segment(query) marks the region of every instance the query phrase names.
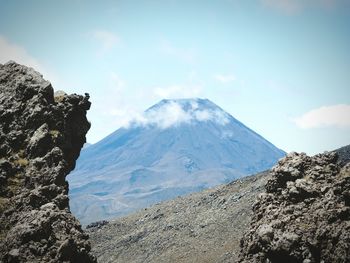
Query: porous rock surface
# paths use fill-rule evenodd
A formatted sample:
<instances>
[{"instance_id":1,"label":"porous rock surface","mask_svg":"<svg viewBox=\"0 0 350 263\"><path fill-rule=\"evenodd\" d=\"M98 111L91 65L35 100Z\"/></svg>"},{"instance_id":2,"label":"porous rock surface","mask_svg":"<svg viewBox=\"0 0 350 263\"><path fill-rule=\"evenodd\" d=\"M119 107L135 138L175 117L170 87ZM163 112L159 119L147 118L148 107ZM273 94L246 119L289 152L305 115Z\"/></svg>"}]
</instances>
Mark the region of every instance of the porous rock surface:
<instances>
[{"instance_id":1,"label":"porous rock surface","mask_svg":"<svg viewBox=\"0 0 350 263\"><path fill-rule=\"evenodd\" d=\"M85 141L85 136L90 127L86 117L86 112L90 107L89 96L70 95L60 92L55 97L51 84L42 78L40 74L32 69L13 62L9 62L0 66L0 262L97 262L90 252L90 246L87 235L83 232L80 224L70 212L68 202L68 185L64 178L74 168L76 160Z\"/></svg>"},{"instance_id":2,"label":"porous rock surface","mask_svg":"<svg viewBox=\"0 0 350 263\"><path fill-rule=\"evenodd\" d=\"M241 250L240 261L245 263L252 262L287 262L314 263L318 262L329 263L335 262L342 263L350 262L350 164L346 164L346 153L348 148L344 148L339 153L341 157L339 162L336 152L321 154L311 157L304 154L292 153L282 160L272 170L272 176L266 184L266 193L261 194L253 207L253 215L250 228L241 240Z\"/></svg>"}]
</instances>

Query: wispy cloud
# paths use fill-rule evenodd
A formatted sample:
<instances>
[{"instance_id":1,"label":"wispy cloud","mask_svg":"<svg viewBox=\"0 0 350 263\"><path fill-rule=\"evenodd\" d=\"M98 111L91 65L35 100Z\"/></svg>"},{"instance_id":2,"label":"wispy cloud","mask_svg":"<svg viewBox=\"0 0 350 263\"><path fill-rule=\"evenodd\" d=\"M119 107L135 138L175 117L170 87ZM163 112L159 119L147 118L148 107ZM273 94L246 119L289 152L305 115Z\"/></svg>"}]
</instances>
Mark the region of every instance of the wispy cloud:
<instances>
[{"instance_id":1,"label":"wispy cloud","mask_svg":"<svg viewBox=\"0 0 350 263\"><path fill-rule=\"evenodd\" d=\"M270 8L272 8L278 11L280 11L287 14L293 14L299 12L303 6L303 5L302 1L296 0L261 0L262 4Z\"/></svg>"},{"instance_id":2,"label":"wispy cloud","mask_svg":"<svg viewBox=\"0 0 350 263\"><path fill-rule=\"evenodd\" d=\"M175 84L170 86L162 87L157 87L153 89L153 92L156 97L162 99L167 98L167 99L188 98L199 97L201 94L203 89L201 85L197 84L189 84L181 85Z\"/></svg>"},{"instance_id":3,"label":"wispy cloud","mask_svg":"<svg viewBox=\"0 0 350 263\"><path fill-rule=\"evenodd\" d=\"M293 120L298 127L305 129L324 127L330 126L344 128L350 128L350 105L342 104L338 104L340 105L326 106L322 107L312 110Z\"/></svg>"},{"instance_id":4,"label":"wispy cloud","mask_svg":"<svg viewBox=\"0 0 350 263\"><path fill-rule=\"evenodd\" d=\"M107 84L104 88L104 92L100 92L95 94L92 110L94 113L102 115L111 119L112 121L106 125L113 125L114 129L117 127L127 126L132 119L137 118L140 114L134 106L134 103L130 103L134 98L130 99L130 95L128 92L128 84L119 73L114 72L110 72L108 77Z\"/></svg>"},{"instance_id":5,"label":"wispy cloud","mask_svg":"<svg viewBox=\"0 0 350 263\"><path fill-rule=\"evenodd\" d=\"M169 41L164 39L161 41L160 50L161 52L167 55L172 56L178 59L187 63L191 64L195 63L197 58L196 51L192 48L181 48L177 47Z\"/></svg>"},{"instance_id":6,"label":"wispy cloud","mask_svg":"<svg viewBox=\"0 0 350 263\"><path fill-rule=\"evenodd\" d=\"M30 55L26 49L19 45L10 41L4 36L0 35L0 63L5 63L12 60L20 64L34 68L37 71L41 73L44 77L46 79L53 83L57 83L58 81L57 77L49 70L37 59Z\"/></svg>"},{"instance_id":7,"label":"wispy cloud","mask_svg":"<svg viewBox=\"0 0 350 263\"><path fill-rule=\"evenodd\" d=\"M97 41L98 41L101 47L99 51L99 54L102 55L106 53L116 46L118 44L121 42L120 37L118 36L114 33L109 31L101 30L97 30L93 32L92 33L92 37Z\"/></svg>"},{"instance_id":8,"label":"wispy cloud","mask_svg":"<svg viewBox=\"0 0 350 263\"><path fill-rule=\"evenodd\" d=\"M39 62L35 58L28 54L28 53L24 48L20 46L10 42L9 40L4 37L0 35L0 63L4 63L9 61L10 60L16 61L18 63L28 66L32 67L38 70L42 68Z\"/></svg>"},{"instance_id":9,"label":"wispy cloud","mask_svg":"<svg viewBox=\"0 0 350 263\"><path fill-rule=\"evenodd\" d=\"M296 14L308 8L315 8L332 9L336 7L341 5L346 4L346 0L260 0L260 1L263 5L267 7L283 13L286 14L291 15Z\"/></svg>"},{"instance_id":10,"label":"wispy cloud","mask_svg":"<svg viewBox=\"0 0 350 263\"><path fill-rule=\"evenodd\" d=\"M109 85L114 92L119 92L123 91L126 85L125 81L116 73L115 72L111 72L110 74Z\"/></svg>"},{"instance_id":11,"label":"wispy cloud","mask_svg":"<svg viewBox=\"0 0 350 263\"><path fill-rule=\"evenodd\" d=\"M220 82L224 84L232 82L236 80L236 77L234 75L230 74L216 74L215 76L214 74L214 79L215 79Z\"/></svg>"}]
</instances>

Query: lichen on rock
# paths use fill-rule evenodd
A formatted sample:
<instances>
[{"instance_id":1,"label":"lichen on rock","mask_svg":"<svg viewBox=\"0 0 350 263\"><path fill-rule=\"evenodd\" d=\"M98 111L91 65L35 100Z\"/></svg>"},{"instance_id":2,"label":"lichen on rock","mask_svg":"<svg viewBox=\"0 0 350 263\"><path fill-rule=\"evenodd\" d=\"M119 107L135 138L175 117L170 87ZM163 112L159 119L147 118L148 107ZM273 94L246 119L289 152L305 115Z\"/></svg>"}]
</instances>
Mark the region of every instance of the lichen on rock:
<instances>
[{"instance_id":1,"label":"lichen on rock","mask_svg":"<svg viewBox=\"0 0 350 263\"><path fill-rule=\"evenodd\" d=\"M310 157L305 154L292 153L280 161L272 170L272 178L266 183L266 193L261 194L253 207L254 214L252 218L250 230L244 236L241 241L241 247L240 262L244 263L253 262L268 262L272 263L283 262L315 263L320 262L328 263L337 262L350 263L350 164L345 164L344 160L338 161L338 155L334 151Z\"/></svg>"},{"instance_id":2,"label":"lichen on rock","mask_svg":"<svg viewBox=\"0 0 350 263\"><path fill-rule=\"evenodd\" d=\"M80 224L74 216L70 213L68 199L68 184L65 179L66 175L75 168L75 162L83 145L86 141L85 136L90 126L85 114L90 107L89 96L71 95L60 93L56 100L51 84L33 69L18 64L13 61L0 66L0 262L96 262L95 258L90 252L90 246L87 235L83 232Z\"/></svg>"}]
</instances>

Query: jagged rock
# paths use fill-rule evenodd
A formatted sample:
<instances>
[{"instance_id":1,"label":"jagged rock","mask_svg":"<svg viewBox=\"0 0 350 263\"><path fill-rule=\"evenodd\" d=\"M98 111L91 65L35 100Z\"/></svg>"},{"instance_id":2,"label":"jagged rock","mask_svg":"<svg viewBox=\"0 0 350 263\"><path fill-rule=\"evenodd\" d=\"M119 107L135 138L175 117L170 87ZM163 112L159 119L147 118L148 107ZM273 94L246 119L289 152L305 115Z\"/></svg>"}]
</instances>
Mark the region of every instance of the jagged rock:
<instances>
[{"instance_id":1,"label":"jagged rock","mask_svg":"<svg viewBox=\"0 0 350 263\"><path fill-rule=\"evenodd\" d=\"M80 224L70 212L68 204L68 185L64 178L74 168L76 160L85 141L85 136L90 127L89 123L86 118L86 112L90 107L89 96L69 95L61 92L55 97L51 84L42 78L40 74L32 69L13 62L9 62L0 66L0 262L97 262L90 252L90 246L87 235L83 232Z\"/></svg>"},{"instance_id":2,"label":"jagged rock","mask_svg":"<svg viewBox=\"0 0 350 263\"><path fill-rule=\"evenodd\" d=\"M337 262L350 262L350 180L350 164L341 167L349 161L343 153L341 161L337 160L337 153L331 152L310 157L305 154L292 153L278 163L272 170L272 177L266 184L266 193L261 194L253 207L254 212L251 223L250 229L243 237L241 241L241 247L240 262L244 263L253 262L268 262L272 263L285 262L315 263L320 262L328 263ZM348 152L349 148L343 148L342 153Z\"/></svg>"}]
</instances>

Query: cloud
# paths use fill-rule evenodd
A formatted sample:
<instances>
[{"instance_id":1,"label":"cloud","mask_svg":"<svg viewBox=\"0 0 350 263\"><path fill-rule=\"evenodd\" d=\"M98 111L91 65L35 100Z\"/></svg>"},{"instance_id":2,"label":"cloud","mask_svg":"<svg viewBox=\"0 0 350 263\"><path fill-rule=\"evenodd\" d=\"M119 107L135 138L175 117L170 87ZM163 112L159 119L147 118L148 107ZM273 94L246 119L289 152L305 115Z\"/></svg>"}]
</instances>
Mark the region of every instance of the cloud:
<instances>
[{"instance_id":1,"label":"cloud","mask_svg":"<svg viewBox=\"0 0 350 263\"><path fill-rule=\"evenodd\" d=\"M337 105L321 107L317 109L314 109L293 120L298 127L305 129L324 127L330 126L342 128L350 128L350 105L342 104Z\"/></svg>"},{"instance_id":2,"label":"cloud","mask_svg":"<svg viewBox=\"0 0 350 263\"><path fill-rule=\"evenodd\" d=\"M0 35L0 63L5 63L9 61L10 60L16 61L18 63L35 68L35 69L39 70L41 67L40 63L34 58L28 54L28 53L24 48L9 41L4 37Z\"/></svg>"},{"instance_id":3,"label":"cloud","mask_svg":"<svg viewBox=\"0 0 350 263\"><path fill-rule=\"evenodd\" d=\"M153 89L153 94L157 97L162 99L166 98L167 99L188 98L198 97L201 95L202 91L202 86L197 84L180 85L174 84L176 85L172 85L165 87L157 87Z\"/></svg>"},{"instance_id":4,"label":"cloud","mask_svg":"<svg viewBox=\"0 0 350 263\"><path fill-rule=\"evenodd\" d=\"M134 94L129 93L127 88L128 84L118 73L114 72L110 72L105 86L102 92L98 92L95 94L91 94L94 98L94 102L91 110L97 115L101 115L110 117L114 120L104 125L112 125L114 128L117 127L127 126L131 120L136 118L140 115L132 103L128 103L128 101L134 101L136 98L129 98Z\"/></svg>"},{"instance_id":5,"label":"cloud","mask_svg":"<svg viewBox=\"0 0 350 263\"><path fill-rule=\"evenodd\" d=\"M119 75L114 72L111 72L110 77L110 82L109 86L110 86L112 90L115 90L112 92L122 92L125 87L125 82Z\"/></svg>"},{"instance_id":6,"label":"cloud","mask_svg":"<svg viewBox=\"0 0 350 263\"><path fill-rule=\"evenodd\" d=\"M174 46L170 41L166 40L162 40L161 43L160 49L162 53L172 56L178 59L187 63L192 64L196 62L196 53L194 49L184 48L179 48Z\"/></svg>"},{"instance_id":7,"label":"cloud","mask_svg":"<svg viewBox=\"0 0 350 263\"><path fill-rule=\"evenodd\" d=\"M41 63L35 58L29 54L25 48L10 41L4 36L0 35L0 63L5 63L11 60L23 65L34 68L34 69L42 74L44 78L55 84L56 89L57 87L56 83L58 82L58 78Z\"/></svg>"},{"instance_id":8,"label":"cloud","mask_svg":"<svg viewBox=\"0 0 350 263\"><path fill-rule=\"evenodd\" d=\"M177 125L183 123L188 123L191 121L192 117L190 113L185 111L181 106L180 104L173 102L171 102L166 104L158 109L156 109L145 112L144 117L141 123L139 121L139 124L146 125L156 125L159 127L164 129L174 125Z\"/></svg>"},{"instance_id":9,"label":"cloud","mask_svg":"<svg viewBox=\"0 0 350 263\"><path fill-rule=\"evenodd\" d=\"M199 121L205 121L210 120L212 115L211 114L211 113L206 110L202 110L200 111L196 111L195 114L195 118Z\"/></svg>"},{"instance_id":10,"label":"cloud","mask_svg":"<svg viewBox=\"0 0 350 263\"><path fill-rule=\"evenodd\" d=\"M218 74L214 75L214 78L218 81L224 84L231 82L236 80L236 77L234 75L230 74Z\"/></svg>"},{"instance_id":11,"label":"cloud","mask_svg":"<svg viewBox=\"0 0 350 263\"><path fill-rule=\"evenodd\" d=\"M200 108L195 100L193 100L188 104L184 106L181 102L173 101L169 101L163 104L158 107L152 108L148 110L131 121L130 121L129 125L144 126L156 126L162 129L165 129L173 126L177 126L181 124L185 123L189 124L195 121L204 122L209 121L213 121L221 125L226 125L229 121L229 115L221 110L201 109Z\"/></svg>"},{"instance_id":12,"label":"cloud","mask_svg":"<svg viewBox=\"0 0 350 263\"><path fill-rule=\"evenodd\" d=\"M13 60L21 64L32 67L38 70L42 67L41 66L39 62L36 59L29 55L25 49L13 43L11 43L4 37L0 35L0 63L5 63L9 61L9 60Z\"/></svg>"},{"instance_id":13,"label":"cloud","mask_svg":"<svg viewBox=\"0 0 350 263\"><path fill-rule=\"evenodd\" d=\"M116 45L120 43L120 37L115 34L111 32L103 30L97 30L92 33L93 38L99 42L101 46L101 50L100 48L99 54L104 54L106 53L116 46Z\"/></svg>"},{"instance_id":14,"label":"cloud","mask_svg":"<svg viewBox=\"0 0 350 263\"><path fill-rule=\"evenodd\" d=\"M283 13L286 14L291 15L296 14L306 9L311 8L316 8L331 9L341 5L346 4L346 0L260 0L260 1L263 5L267 7Z\"/></svg>"},{"instance_id":15,"label":"cloud","mask_svg":"<svg viewBox=\"0 0 350 263\"><path fill-rule=\"evenodd\" d=\"M302 1L296 0L261 0L262 4L270 8L272 8L278 11L280 11L287 14L292 14L296 13L300 11L303 5Z\"/></svg>"}]
</instances>

